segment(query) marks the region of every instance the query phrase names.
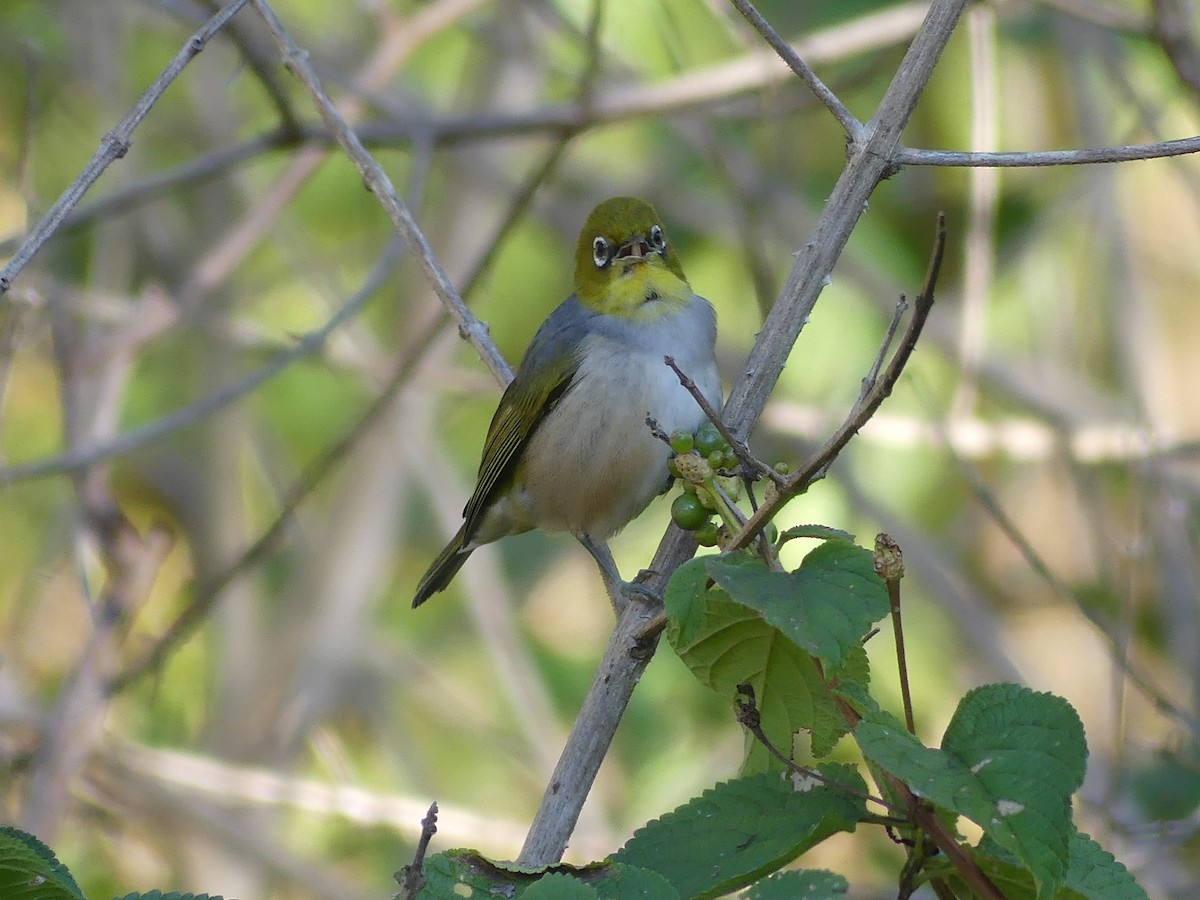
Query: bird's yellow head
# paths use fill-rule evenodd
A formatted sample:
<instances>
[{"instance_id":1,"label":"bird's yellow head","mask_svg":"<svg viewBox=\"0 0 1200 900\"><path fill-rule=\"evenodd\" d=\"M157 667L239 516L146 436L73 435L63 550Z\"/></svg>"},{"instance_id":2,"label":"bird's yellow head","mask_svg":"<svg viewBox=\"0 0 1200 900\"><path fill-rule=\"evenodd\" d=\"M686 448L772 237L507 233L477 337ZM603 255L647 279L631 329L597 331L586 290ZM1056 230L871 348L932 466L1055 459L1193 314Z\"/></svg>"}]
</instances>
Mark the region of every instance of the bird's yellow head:
<instances>
[{"instance_id":1,"label":"bird's yellow head","mask_svg":"<svg viewBox=\"0 0 1200 900\"><path fill-rule=\"evenodd\" d=\"M601 203L590 214L579 236L575 256L575 294L584 305L604 314L633 319L654 319L684 304L692 293L673 247L668 241L657 213L648 203L632 197L615 197Z\"/></svg>"}]
</instances>

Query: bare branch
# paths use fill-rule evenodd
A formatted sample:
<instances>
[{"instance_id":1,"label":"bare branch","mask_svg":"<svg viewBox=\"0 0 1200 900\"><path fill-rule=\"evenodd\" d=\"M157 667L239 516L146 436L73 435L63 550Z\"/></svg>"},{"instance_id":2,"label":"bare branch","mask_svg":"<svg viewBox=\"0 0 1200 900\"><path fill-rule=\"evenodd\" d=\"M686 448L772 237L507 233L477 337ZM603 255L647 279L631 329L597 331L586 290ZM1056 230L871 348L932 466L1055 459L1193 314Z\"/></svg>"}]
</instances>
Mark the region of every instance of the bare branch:
<instances>
[{"instance_id":1,"label":"bare branch","mask_svg":"<svg viewBox=\"0 0 1200 900\"><path fill-rule=\"evenodd\" d=\"M1154 143L1104 148L1051 151L1005 152L990 153L902 148L897 150L893 160L899 165L949 166L954 167L1038 167L1114 163L1186 155L1200 152L1200 135Z\"/></svg>"},{"instance_id":2,"label":"bare branch","mask_svg":"<svg viewBox=\"0 0 1200 900\"><path fill-rule=\"evenodd\" d=\"M812 456L806 464L788 477L787 484L753 514L739 533L733 536L725 550L744 548L789 499L807 488L829 465L890 394L912 353L933 305L934 291L944 252L945 238L944 216L939 216L937 231L924 286L914 302L912 316L895 353L880 377L858 401L843 424Z\"/></svg>"},{"instance_id":3,"label":"bare branch","mask_svg":"<svg viewBox=\"0 0 1200 900\"><path fill-rule=\"evenodd\" d=\"M254 372L192 404L137 428L132 429L107 440L68 450L55 456L0 469L0 486L22 480L78 471L104 459L126 453L157 440L177 430L193 425L236 401L279 374L295 361L319 352L334 332L353 318L380 288L398 261L400 246L393 246L374 268L361 288L320 328L301 337L293 348L281 352Z\"/></svg>"},{"instance_id":4,"label":"bare branch","mask_svg":"<svg viewBox=\"0 0 1200 900\"><path fill-rule=\"evenodd\" d=\"M842 125L849 141L853 142L862 135L863 126L841 101L819 78L788 43L780 37L749 0L731 0L732 4L779 55L794 73L806 84Z\"/></svg>"},{"instance_id":5,"label":"bare branch","mask_svg":"<svg viewBox=\"0 0 1200 900\"><path fill-rule=\"evenodd\" d=\"M110 131L104 135L97 151L87 165L28 236L11 260L0 271L0 298L8 291L17 276L56 230L70 211L91 188L111 163L123 157L129 148L133 132L158 100L191 60L203 50L207 43L248 0L231 0L223 8L187 41L171 62L145 91L129 113Z\"/></svg>"},{"instance_id":6,"label":"bare branch","mask_svg":"<svg viewBox=\"0 0 1200 900\"><path fill-rule=\"evenodd\" d=\"M252 0L280 48L286 65L301 82L313 100L324 121L362 176L367 187L376 197L409 247L430 283L457 323L461 335L472 344L499 382L506 383L512 379L511 369L488 336L488 327L470 311L450 281L416 221L395 191L390 179L335 109L308 60L308 55L295 44L265 0Z\"/></svg>"},{"instance_id":7,"label":"bare branch","mask_svg":"<svg viewBox=\"0 0 1200 900\"><path fill-rule=\"evenodd\" d=\"M822 212L811 239L799 253L781 296L776 302L723 412L733 432L743 438L757 419L795 341L877 182L886 174L900 134L962 12L966 0L935 0L861 141L852 146L852 155ZM545 864L559 860L635 686L656 647L655 639L639 641L638 636L662 606L635 598L620 617L519 857L522 864ZM660 543L645 588L660 594L673 571L696 551L693 537L672 526Z\"/></svg>"}]
</instances>

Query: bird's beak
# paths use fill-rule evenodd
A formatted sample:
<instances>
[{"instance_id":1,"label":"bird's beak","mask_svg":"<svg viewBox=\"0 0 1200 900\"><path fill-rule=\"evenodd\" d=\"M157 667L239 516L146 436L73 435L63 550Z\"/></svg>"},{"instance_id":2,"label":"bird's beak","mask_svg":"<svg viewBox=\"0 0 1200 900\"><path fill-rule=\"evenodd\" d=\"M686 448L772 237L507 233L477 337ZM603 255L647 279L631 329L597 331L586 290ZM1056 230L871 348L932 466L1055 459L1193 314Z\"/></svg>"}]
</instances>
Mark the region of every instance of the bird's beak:
<instances>
[{"instance_id":1,"label":"bird's beak","mask_svg":"<svg viewBox=\"0 0 1200 900\"><path fill-rule=\"evenodd\" d=\"M625 260L626 268L646 261L653 251L644 237L638 236L621 245L614 255L614 259Z\"/></svg>"}]
</instances>

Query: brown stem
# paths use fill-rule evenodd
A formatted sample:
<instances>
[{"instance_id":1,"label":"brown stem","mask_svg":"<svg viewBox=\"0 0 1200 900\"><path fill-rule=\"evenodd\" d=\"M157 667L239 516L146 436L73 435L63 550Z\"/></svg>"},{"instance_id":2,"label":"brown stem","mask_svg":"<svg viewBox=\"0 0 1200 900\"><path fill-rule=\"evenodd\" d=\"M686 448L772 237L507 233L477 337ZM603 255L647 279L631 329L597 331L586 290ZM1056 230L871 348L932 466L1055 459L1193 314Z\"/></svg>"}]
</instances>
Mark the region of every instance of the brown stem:
<instances>
[{"instance_id":1,"label":"brown stem","mask_svg":"<svg viewBox=\"0 0 1200 900\"><path fill-rule=\"evenodd\" d=\"M904 563L899 544L887 534L881 533L876 537L873 563L875 570L885 582L889 597L896 649L900 683L906 727L911 734L916 735L901 616L900 581L904 574Z\"/></svg>"}]
</instances>

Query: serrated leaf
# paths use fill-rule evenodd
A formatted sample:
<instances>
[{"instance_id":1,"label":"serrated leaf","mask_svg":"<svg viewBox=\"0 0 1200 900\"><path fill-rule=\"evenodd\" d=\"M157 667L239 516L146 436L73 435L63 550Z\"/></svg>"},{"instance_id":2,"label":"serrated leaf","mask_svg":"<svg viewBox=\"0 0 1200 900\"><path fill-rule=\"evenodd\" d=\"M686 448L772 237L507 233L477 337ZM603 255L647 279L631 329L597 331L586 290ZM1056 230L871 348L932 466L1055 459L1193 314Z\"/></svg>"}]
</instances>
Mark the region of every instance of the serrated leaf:
<instances>
[{"instance_id":1,"label":"serrated leaf","mask_svg":"<svg viewBox=\"0 0 1200 900\"><path fill-rule=\"evenodd\" d=\"M1064 886L1087 900L1148 900L1147 895L1125 866L1087 834L1076 831L1072 836L1069 844L1070 858Z\"/></svg>"},{"instance_id":2,"label":"serrated leaf","mask_svg":"<svg viewBox=\"0 0 1200 900\"><path fill-rule=\"evenodd\" d=\"M1054 895L1054 900L1148 900L1148 896L1124 866L1086 834L1075 831L1069 842L1069 865L1063 882ZM1021 865L1014 855L986 836L971 852L979 866L1008 900L1033 900L1037 895L1037 887L1029 870ZM930 875L940 875L954 887L966 892L966 886L960 875L947 862L928 867Z\"/></svg>"},{"instance_id":3,"label":"serrated leaf","mask_svg":"<svg viewBox=\"0 0 1200 900\"><path fill-rule=\"evenodd\" d=\"M836 832L853 831L864 810L864 801L842 789L808 779L766 773L720 784L676 810L642 827L614 857L615 861L656 871L666 878L683 898L717 897L743 886L786 864ZM853 765L829 764L818 767L822 775L863 793L866 785Z\"/></svg>"},{"instance_id":4,"label":"serrated leaf","mask_svg":"<svg viewBox=\"0 0 1200 900\"><path fill-rule=\"evenodd\" d=\"M668 617L667 638L685 664L699 680L731 704L740 683L751 683L756 693L763 732L776 748L786 754L791 752L793 734L802 728L811 732L813 754L825 755L849 727L831 691L810 656L787 639L752 610L732 602L721 588L711 588L687 600L680 590L672 599L668 588L667 611ZM743 775L780 767L765 749L747 733L747 751ZM692 589L697 582L694 568L687 580Z\"/></svg>"},{"instance_id":5,"label":"serrated leaf","mask_svg":"<svg viewBox=\"0 0 1200 900\"><path fill-rule=\"evenodd\" d=\"M798 569L790 573L774 572L761 565L731 564L727 557L704 557L709 576L726 591L734 601L759 612L765 620L789 639L830 666L841 666L851 649L859 645L874 623L889 613L890 606L885 585L874 570L871 552L843 541L830 541L819 546L807 554Z\"/></svg>"},{"instance_id":6,"label":"serrated leaf","mask_svg":"<svg viewBox=\"0 0 1200 900\"><path fill-rule=\"evenodd\" d=\"M530 900L597 900L598 895L595 889L581 881L568 875L552 873L541 877L517 896Z\"/></svg>"},{"instance_id":7,"label":"serrated leaf","mask_svg":"<svg viewBox=\"0 0 1200 900\"><path fill-rule=\"evenodd\" d=\"M705 558L699 557L688 561L676 569L663 592L664 609L668 617L675 636L671 643L679 642L688 645L695 643L699 638L704 626L704 607L701 601L706 591L708 576L705 566Z\"/></svg>"},{"instance_id":8,"label":"serrated leaf","mask_svg":"<svg viewBox=\"0 0 1200 900\"><path fill-rule=\"evenodd\" d=\"M804 538L813 538L823 540L841 540L853 544L856 536L843 530L820 524L803 524L791 527L782 532L777 542L777 546L781 546L789 540Z\"/></svg>"},{"instance_id":9,"label":"serrated leaf","mask_svg":"<svg viewBox=\"0 0 1200 900\"><path fill-rule=\"evenodd\" d=\"M877 703L869 691L870 683L870 668L868 655L864 645L860 644L851 649L841 666L826 669L826 680L835 695L848 702L860 716L879 708Z\"/></svg>"},{"instance_id":10,"label":"serrated leaf","mask_svg":"<svg viewBox=\"0 0 1200 900\"><path fill-rule=\"evenodd\" d=\"M944 737L942 751L923 747L894 717L881 712L867 714L854 732L866 758L902 779L918 795L947 810L967 816L1032 872L1041 897L1052 897L1065 876L1069 854L1068 843L1073 830L1069 797L1081 785L1087 751L1082 726L1072 707L1062 699L1014 685L988 685L968 693L960 703Z\"/></svg>"},{"instance_id":11,"label":"serrated leaf","mask_svg":"<svg viewBox=\"0 0 1200 900\"><path fill-rule=\"evenodd\" d=\"M675 900L676 895L667 882L654 872L640 872L629 866L606 861L577 866L565 864L537 867L523 866L507 862L489 860L471 849L455 849L426 857L423 868L426 882L418 896L427 900L462 900L463 896L504 897L598 897L604 900ZM588 893L541 893L546 890L577 891L576 885L582 886ZM543 887L535 887L548 878L550 883Z\"/></svg>"},{"instance_id":12,"label":"serrated leaf","mask_svg":"<svg viewBox=\"0 0 1200 900\"><path fill-rule=\"evenodd\" d=\"M844 896L850 890L847 880L841 875L823 870L794 870L774 874L754 884L746 893L746 900L827 900Z\"/></svg>"},{"instance_id":13,"label":"serrated leaf","mask_svg":"<svg viewBox=\"0 0 1200 900\"><path fill-rule=\"evenodd\" d=\"M607 874L602 879L591 882L600 900L679 900L680 896L667 879L660 874L648 869L617 863L612 863L606 866Z\"/></svg>"},{"instance_id":14,"label":"serrated leaf","mask_svg":"<svg viewBox=\"0 0 1200 900\"><path fill-rule=\"evenodd\" d=\"M48 847L31 834L10 826L0 826L0 896L8 900L83 900L83 896L67 868L60 863Z\"/></svg>"}]
</instances>

